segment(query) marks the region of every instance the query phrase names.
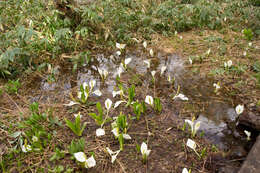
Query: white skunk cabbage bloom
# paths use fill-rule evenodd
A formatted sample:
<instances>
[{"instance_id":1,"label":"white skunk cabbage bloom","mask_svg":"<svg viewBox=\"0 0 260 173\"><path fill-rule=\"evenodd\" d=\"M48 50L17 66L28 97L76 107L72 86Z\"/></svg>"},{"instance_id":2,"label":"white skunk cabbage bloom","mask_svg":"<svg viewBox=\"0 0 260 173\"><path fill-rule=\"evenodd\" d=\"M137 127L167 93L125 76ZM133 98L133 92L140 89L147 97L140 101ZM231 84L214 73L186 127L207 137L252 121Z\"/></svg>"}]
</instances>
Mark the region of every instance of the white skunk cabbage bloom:
<instances>
[{"instance_id":1,"label":"white skunk cabbage bloom","mask_svg":"<svg viewBox=\"0 0 260 173\"><path fill-rule=\"evenodd\" d=\"M132 58L126 58L124 62L126 66L127 65L132 61Z\"/></svg>"},{"instance_id":2,"label":"white skunk cabbage bloom","mask_svg":"<svg viewBox=\"0 0 260 173\"><path fill-rule=\"evenodd\" d=\"M247 54L247 52L245 50L243 53L243 56L246 56Z\"/></svg>"},{"instance_id":3,"label":"white skunk cabbage bloom","mask_svg":"<svg viewBox=\"0 0 260 173\"><path fill-rule=\"evenodd\" d=\"M86 89L88 86L87 82L83 82L83 84L82 85L84 90L86 90Z\"/></svg>"},{"instance_id":4,"label":"white skunk cabbage bloom","mask_svg":"<svg viewBox=\"0 0 260 173\"><path fill-rule=\"evenodd\" d=\"M228 60L230 61L224 62L224 67L226 68L230 68L232 65L232 60Z\"/></svg>"},{"instance_id":5,"label":"white skunk cabbage bloom","mask_svg":"<svg viewBox=\"0 0 260 173\"><path fill-rule=\"evenodd\" d=\"M147 68L150 68L150 64L151 60L145 60L143 61L146 65L147 63Z\"/></svg>"},{"instance_id":6,"label":"white skunk cabbage bloom","mask_svg":"<svg viewBox=\"0 0 260 173\"><path fill-rule=\"evenodd\" d=\"M143 46L146 50L147 46L147 42L145 40L143 43Z\"/></svg>"},{"instance_id":7,"label":"white skunk cabbage bloom","mask_svg":"<svg viewBox=\"0 0 260 173\"><path fill-rule=\"evenodd\" d=\"M76 152L78 153L74 153L74 158L75 156L76 160L82 163L85 163L85 167L88 168L94 167L96 164L96 162L93 156L91 156L91 157L87 159L86 155L82 152Z\"/></svg>"},{"instance_id":8,"label":"white skunk cabbage bloom","mask_svg":"<svg viewBox=\"0 0 260 173\"><path fill-rule=\"evenodd\" d=\"M101 96L102 94L100 90L95 90L93 93L98 96Z\"/></svg>"},{"instance_id":9,"label":"white skunk cabbage bloom","mask_svg":"<svg viewBox=\"0 0 260 173\"><path fill-rule=\"evenodd\" d=\"M103 70L99 68L98 67L98 71L101 77L101 78L105 80L107 77L109 73L106 69L103 69Z\"/></svg>"},{"instance_id":10,"label":"white skunk cabbage bloom","mask_svg":"<svg viewBox=\"0 0 260 173\"><path fill-rule=\"evenodd\" d=\"M69 107L80 103L72 101L71 101L67 104L63 104L64 106L68 106Z\"/></svg>"},{"instance_id":11,"label":"white skunk cabbage bloom","mask_svg":"<svg viewBox=\"0 0 260 173\"><path fill-rule=\"evenodd\" d=\"M106 98L105 105L106 109L109 111L112 105L112 101L108 98L107 100Z\"/></svg>"},{"instance_id":12,"label":"white skunk cabbage bloom","mask_svg":"<svg viewBox=\"0 0 260 173\"><path fill-rule=\"evenodd\" d=\"M189 59L190 64L194 63L193 62L190 56Z\"/></svg>"},{"instance_id":13,"label":"white skunk cabbage bloom","mask_svg":"<svg viewBox=\"0 0 260 173\"><path fill-rule=\"evenodd\" d=\"M160 73L161 77L167 68L167 66L162 66L161 69L161 75Z\"/></svg>"},{"instance_id":14,"label":"white skunk cabbage bloom","mask_svg":"<svg viewBox=\"0 0 260 173\"><path fill-rule=\"evenodd\" d=\"M123 74L124 70L123 67L120 66L117 70L117 74L119 77L120 79L122 72Z\"/></svg>"},{"instance_id":15,"label":"white skunk cabbage bloom","mask_svg":"<svg viewBox=\"0 0 260 173\"><path fill-rule=\"evenodd\" d=\"M187 119L186 118L185 123L188 123L191 128L192 137L193 135L194 137L200 127L200 121L197 121L196 123L193 121Z\"/></svg>"},{"instance_id":16,"label":"white skunk cabbage bloom","mask_svg":"<svg viewBox=\"0 0 260 173\"><path fill-rule=\"evenodd\" d=\"M130 135L128 134L123 134L123 138L127 140L131 140L132 139Z\"/></svg>"},{"instance_id":17,"label":"white skunk cabbage bloom","mask_svg":"<svg viewBox=\"0 0 260 173\"><path fill-rule=\"evenodd\" d=\"M153 49L149 49L151 50L149 52L151 57L155 56L154 55Z\"/></svg>"},{"instance_id":18,"label":"white skunk cabbage bloom","mask_svg":"<svg viewBox=\"0 0 260 173\"><path fill-rule=\"evenodd\" d=\"M91 91L95 86L96 84L96 81L94 80L90 80L89 84L90 88Z\"/></svg>"},{"instance_id":19,"label":"white skunk cabbage bloom","mask_svg":"<svg viewBox=\"0 0 260 173\"><path fill-rule=\"evenodd\" d=\"M190 172L186 169L188 168L183 168L182 173L188 173Z\"/></svg>"},{"instance_id":20,"label":"white skunk cabbage bloom","mask_svg":"<svg viewBox=\"0 0 260 173\"><path fill-rule=\"evenodd\" d=\"M119 136L119 130L116 126L115 128L113 128L111 132L113 133L116 138Z\"/></svg>"},{"instance_id":21,"label":"white skunk cabbage bloom","mask_svg":"<svg viewBox=\"0 0 260 173\"><path fill-rule=\"evenodd\" d=\"M196 144L193 140L189 139L188 138L186 145L195 151L196 147Z\"/></svg>"},{"instance_id":22,"label":"white skunk cabbage bloom","mask_svg":"<svg viewBox=\"0 0 260 173\"><path fill-rule=\"evenodd\" d=\"M114 108L116 108L122 103L127 101L119 100L121 101L117 101L114 106Z\"/></svg>"},{"instance_id":23,"label":"white skunk cabbage bloom","mask_svg":"<svg viewBox=\"0 0 260 173\"><path fill-rule=\"evenodd\" d=\"M124 49L126 45L127 44L124 44L116 43L116 47L119 49Z\"/></svg>"},{"instance_id":24,"label":"white skunk cabbage bloom","mask_svg":"<svg viewBox=\"0 0 260 173\"><path fill-rule=\"evenodd\" d=\"M249 42L248 45L250 48L252 46L252 42Z\"/></svg>"},{"instance_id":25,"label":"white skunk cabbage bloom","mask_svg":"<svg viewBox=\"0 0 260 173\"><path fill-rule=\"evenodd\" d=\"M218 83L214 83L213 85L217 91L218 90L220 89L220 84Z\"/></svg>"},{"instance_id":26,"label":"white skunk cabbage bloom","mask_svg":"<svg viewBox=\"0 0 260 173\"><path fill-rule=\"evenodd\" d=\"M112 96L115 97L118 95L124 94L123 93L123 91L121 90L117 91L112 91Z\"/></svg>"},{"instance_id":27,"label":"white skunk cabbage bloom","mask_svg":"<svg viewBox=\"0 0 260 173\"><path fill-rule=\"evenodd\" d=\"M141 153L143 157L144 158L148 157L151 151L152 150L148 150L147 144L143 142L141 145L141 149L140 147L141 151Z\"/></svg>"},{"instance_id":28,"label":"white skunk cabbage bloom","mask_svg":"<svg viewBox=\"0 0 260 173\"><path fill-rule=\"evenodd\" d=\"M38 137L34 136L33 135L32 140L33 142L37 142L38 141Z\"/></svg>"},{"instance_id":29,"label":"white skunk cabbage bloom","mask_svg":"<svg viewBox=\"0 0 260 173\"><path fill-rule=\"evenodd\" d=\"M235 109L237 114L240 115L244 110L244 105L237 105Z\"/></svg>"},{"instance_id":30,"label":"white skunk cabbage bloom","mask_svg":"<svg viewBox=\"0 0 260 173\"><path fill-rule=\"evenodd\" d=\"M121 51L116 51L116 55L119 56L121 55Z\"/></svg>"},{"instance_id":31,"label":"white skunk cabbage bloom","mask_svg":"<svg viewBox=\"0 0 260 173\"><path fill-rule=\"evenodd\" d=\"M173 99L180 98L180 99L185 101L189 100L188 97L186 97L183 93L182 95L181 93L173 97Z\"/></svg>"},{"instance_id":32,"label":"white skunk cabbage bloom","mask_svg":"<svg viewBox=\"0 0 260 173\"><path fill-rule=\"evenodd\" d=\"M79 115L80 118L82 118L82 116L80 112L78 114L74 114L74 116L76 119Z\"/></svg>"},{"instance_id":33,"label":"white skunk cabbage bloom","mask_svg":"<svg viewBox=\"0 0 260 173\"><path fill-rule=\"evenodd\" d=\"M211 53L211 49L207 49L209 50L205 53L208 55Z\"/></svg>"},{"instance_id":34,"label":"white skunk cabbage bloom","mask_svg":"<svg viewBox=\"0 0 260 173\"><path fill-rule=\"evenodd\" d=\"M147 95L145 99L145 102L150 105L153 106L153 101L154 101L152 96Z\"/></svg>"},{"instance_id":35,"label":"white skunk cabbage bloom","mask_svg":"<svg viewBox=\"0 0 260 173\"><path fill-rule=\"evenodd\" d=\"M97 129L96 130L96 135L97 137L105 135L105 130L103 128L99 128Z\"/></svg>"},{"instance_id":36,"label":"white skunk cabbage bloom","mask_svg":"<svg viewBox=\"0 0 260 173\"><path fill-rule=\"evenodd\" d=\"M118 150L114 152L109 148L107 146L106 149L107 151L111 157L111 162L114 163L114 161L115 161L117 156L120 152L120 150Z\"/></svg>"},{"instance_id":37,"label":"white skunk cabbage bloom","mask_svg":"<svg viewBox=\"0 0 260 173\"><path fill-rule=\"evenodd\" d=\"M251 136L251 132L250 132L246 130L244 130L245 135L246 134L248 142L249 141Z\"/></svg>"},{"instance_id":38,"label":"white skunk cabbage bloom","mask_svg":"<svg viewBox=\"0 0 260 173\"><path fill-rule=\"evenodd\" d=\"M151 74L154 79L156 72L156 71L151 71Z\"/></svg>"},{"instance_id":39,"label":"white skunk cabbage bloom","mask_svg":"<svg viewBox=\"0 0 260 173\"><path fill-rule=\"evenodd\" d=\"M25 144L21 146L22 151L25 153L32 150L32 149L31 145Z\"/></svg>"}]
</instances>

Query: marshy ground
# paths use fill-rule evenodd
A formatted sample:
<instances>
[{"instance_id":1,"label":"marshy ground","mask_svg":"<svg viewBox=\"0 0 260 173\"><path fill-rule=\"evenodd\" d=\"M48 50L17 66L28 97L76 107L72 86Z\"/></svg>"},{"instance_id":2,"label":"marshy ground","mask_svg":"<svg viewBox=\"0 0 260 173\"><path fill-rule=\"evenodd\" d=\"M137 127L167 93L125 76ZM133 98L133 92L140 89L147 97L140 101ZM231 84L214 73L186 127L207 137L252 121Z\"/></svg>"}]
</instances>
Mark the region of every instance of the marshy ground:
<instances>
[{"instance_id":1,"label":"marshy ground","mask_svg":"<svg viewBox=\"0 0 260 173\"><path fill-rule=\"evenodd\" d=\"M110 13L106 14L106 6L102 4L103 10L96 12L93 7L89 12L87 38L75 32L69 39L56 41L60 48L50 48L51 44L44 48L34 47L21 47L29 52L35 49L40 53L31 54L40 58L29 60L27 69L22 72L13 68L19 69L19 63L10 63L7 69L14 73L14 78L5 74L0 83L1 94L0 105L0 171L5 172L155 172L182 172L183 168L191 169L191 173L200 172L238 172L259 133L257 129L239 124L239 116L250 113L260 117L260 42L256 34L250 39L238 29L230 28L228 24L223 24L222 29L212 30L205 28L194 28L174 33L168 34L157 32L150 33L148 39L145 33L142 37L138 35L145 30L133 32L134 28L124 28L134 34L124 35L117 41L116 37L121 34L119 28L116 34L108 28ZM146 111L142 112L138 121L132 105L127 107L123 104L109 111L109 117L114 117L122 114L126 115L128 124L127 132L133 139L124 141L124 148L119 154L115 162L111 164L111 158L106 149L107 146L114 151L119 150L120 146L119 142L112 133L111 121L102 126L106 134L97 138L96 131L99 127L88 113L97 113L96 103L100 102L105 111L104 103L107 98L111 99L113 103L122 100L121 96L112 97L112 92L119 90L118 86L122 86L127 99L129 88L135 85L135 94L134 101L143 102L147 95L160 99L162 106L162 112L155 111L150 105L146 104ZM95 88L102 92L102 96L90 95L86 104L80 103L77 94L83 81L88 83L92 79L96 80ZM81 123L85 122L87 126L79 138L65 123L65 118L74 121L77 112L82 114ZM96 166L88 169L78 163L73 156L73 146L75 151L83 151L88 157L93 155L96 161ZM121 2L113 2L129 12L129 17L134 17L133 13L142 11L142 7L132 10L139 3ZM184 126L185 119L200 121L201 125L196 137L192 137L188 125ZM146 163L142 163L142 156L138 148L145 141L151 151ZM35 23L34 29L50 40L51 30ZM131 61L119 78L116 76L119 65L130 57ZM144 0L144 10L147 17L139 28L146 28L146 22L152 22L149 15L149 6ZM197 144L196 153L185 145L188 139L194 140ZM22 152L21 147L26 141L34 148L29 152ZM117 55L116 42L125 43L126 47L121 51L121 55ZM105 81L101 79L98 68L108 70L108 75ZM235 109L238 104L244 105L245 109L243 113L238 115ZM184 94L189 100L172 99L179 93ZM172 2L152 1L165 8ZM99 21L98 17L104 17L105 26L94 25ZM4 33L8 33L12 27L6 24L3 28ZM251 131L251 139L247 140L244 130ZM47 12L53 10L53 4L47 4ZM64 17L62 27L67 26L76 27L67 23ZM224 67L224 62L232 61L231 67ZM72 100L81 104L66 106ZM149 59L151 64L149 69L144 61ZM160 75L162 66L167 67L164 73ZM219 83L220 87L217 92L214 83ZM33 136L39 137L37 142L32 141ZM230 23L238 19L229 17ZM31 108L38 102L38 109ZM147 48L143 46L143 41L147 41ZM86 17L87 10L83 12L82 17ZM156 71L154 79L150 73ZM62 30L60 35L68 31ZM149 52L152 48L154 55ZM72 145L73 141L79 145ZM121 20L128 17L124 15ZM25 58L23 53L20 58ZM169 75L172 80L168 81ZM156 25L154 29L160 26ZM259 7L255 7L259 11Z\"/></svg>"}]
</instances>

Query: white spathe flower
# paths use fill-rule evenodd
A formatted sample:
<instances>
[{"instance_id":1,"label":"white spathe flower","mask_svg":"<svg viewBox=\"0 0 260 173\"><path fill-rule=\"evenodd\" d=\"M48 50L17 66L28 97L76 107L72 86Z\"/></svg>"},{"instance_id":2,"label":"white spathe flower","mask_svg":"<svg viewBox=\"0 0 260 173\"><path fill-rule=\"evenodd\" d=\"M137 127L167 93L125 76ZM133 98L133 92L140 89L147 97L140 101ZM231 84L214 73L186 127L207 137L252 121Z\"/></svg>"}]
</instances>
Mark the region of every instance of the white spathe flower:
<instances>
[{"instance_id":1,"label":"white spathe flower","mask_svg":"<svg viewBox=\"0 0 260 173\"><path fill-rule=\"evenodd\" d=\"M115 128L113 128L111 132L113 133L116 138L119 136L119 130L116 126Z\"/></svg>"},{"instance_id":2,"label":"white spathe flower","mask_svg":"<svg viewBox=\"0 0 260 173\"><path fill-rule=\"evenodd\" d=\"M150 64L151 60L145 60L143 61L146 65L147 63L147 68L150 68Z\"/></svg>"},{"instance_id":3,"label":"white spathe flower","mask_svg":"<svg viewBox=\"0 0 260 173\"><path fill-rule=\"evenodd\" d=\"M120 150L118 150L114 152L109 148L107 146L106 149L107 151L111 157L111 162L114 163L114 161L115 161L117 156L120 152Z\"/></svg>"},{"instance_id":4,"label":"white spathe flower","mask_svg":"<svg viewBox=\"0 0 260 173\"><path fill-rule=\"evenodd\" d=\"M120 66L117 71L117 75L119 76L120 79L122 73L124 72L124 69Z\"/></svg>"},{"instance_id":5,"label":"white spathe flower","mask_svg":"<svg viewBox=\"0 0 260 173\"><path fill-rule=\"evenodd\" d=\"M247 52L245 50L243 53L243 56L246 56L247 54Z\"/></svg>"},{"instance_id":6,"label":"white spathe flower","mask_svg":"<svg viewBox=\"0 0 260 173\"><path fill-rule=\"evenodd\" d=\"M77 161L82 162L86 162L87 158L85 154L86 153L80 152L75 153L73 154Z\"/></svg>"},{"instance_id":7,"label":"white spathe flower","mask_svg":"<svg viewBox=\"0 0 260 173\"><path fill-rule=\"evenodd\" d=\"M127 65L132 61L132 58L126 58L124 62L126 66Z\"/></svg>"},{"instance_id":8,"label":"white spathe flower","mask_svg":"<svg viewBox=\"0 0 260 173\"><path fill-rule=\"evenodd\" d=\"M180 98L180 99L185 101L189 100L188 97L186 97L183 93L182 95L181 93L173 97L173 99Z\"/></svg>"},{"instance_id":9,"label":"white spathe flower","mask_svg":"<svg viewBox=\"0 0 260 173\"><path fill-rule=\"evenodd\" d=\"M116 55L119 56L121 55L121 51L116 51Z\"/></svg>"},{"instance_id":10,"label":"white spathe flower","mask_svg":"<svg viewBox=\"0 0 260 173\"><path fill-rule=\"evenodd\" d=\"M98 96L101 96L102 94L100 90L95 90L93 93Z\"/></svg>"},{"instance_id":11,"label":"white spathe flower","mask_svg":"<svg viewBox=\"0 0 260 173\"><path fill-rule=\"evenodd\" d=\"M83 92L79 91L77 96L78 96L79 99L82 99L82 93ZM84 92L85 99L88 98L89 95L87 91L86 93L84 90L83 94Z\"/></svg>"},{"instance_id":12,"label":"white spathe flower","mask_svg":"<svg viewBox=\"0 0 260 173\"><path fill-rule=\"evenodd\" d=\"M96 135L97 137L105 135L105 130L103 128L99 128L97 129L96 130Z\"/></svg>"},{"instance_id":13,"label":"white spathe flower","mask_svg":"<svg viewBox=\"0 0 260 173\"><path fill-rule=\"evenodd\" d=\"M147 42L145 40L143 43L143 46L146 50L147 46Z\"/></svg>"},{"instance_id":14,"label":"white spathe flower","mask_svg":"<svg viewBox=\"0 0 260 173\"><path fill-rule=\"evenodd\" d=\"M105 68L103 71L103 75L104 79L106 79L109 73Z\"/></svg>"},{"instance_id":15,"label":"white spathe flower","mask_svg":"<svg viewBox=\"0 0 260 173\"><path fill-rule=\"evenodd\" d=\"M130 135L128 134L123 134L123 138L127 140L131 140L132 139Z\"/></svg>"},{"instance_id":16,"label":"white spathe flower","mask_svg":"<svg viewBox=\"0 0 260 173\"><path fill-rule=\"evenodd\" d=\"M179 33L176 31L173 33L176 35Z\"/></svg>"},{"instance_id":17,"label":"white spathe flower","mask_svg":"<svg viewBox=\"0 0 260 173\"><path fill-rule=\"evenodd\" d=\"M151 71L151 74L154 79L156 72L156 71Z\"/></svg>"},{"instance_id":18,"label":"white spathe flower","mask_svg":"<svg viewBox=\"0 0 260 173\"><path fill-rule=\"evenodd\" d=\"M251 132L250 132L246 130L244 130L245 135L246 134L248 142L249 141L251 136Z\"/></svg>"},{"instance_id":19,"label":"white spathe flower","mask_svg":"<svg viewBox=\"0 0 260 173\"><path fill-rule=\"evenodd\" d=\"M149 52L151 57L155 56L154 55L153 49L149 49L151 50Z\"/></svg>"},{"instance_id":20,"label":"white spathe flower","mask_svg":"<svg viewBox=\"0 0 260 173\"><path fill-rule=\"evenodd\" d=\"M126 45L127 44L124 44L116 43L116 47L119 49L124 49Z\"/></svg>"},{"instance_id":21,"label":"white spathe flower","mask_svg":"<svg viewBox=\"0 0 260 173\"><path fill-rule=\"evenodd\" d=\"M188 168L183 168L182 173L188 173L190 172L186 169Z\"/></svg>"},{"instance_id":22,"label":"white spathe flower","mask_svg":"<svg viewBox=\"0 0 260 173\"><path fill-rule=\"evenodd\" d=\"M147 95L145 99L145 102L150 105L153 106L153 101L154 101L152 96Z\"/></svg>"},{"instance_id":23,"label":"white spathe flower","mask_svg":"<svg viewBox=\"0 0 260 173\"><path fill-rule=\"evenodd\" d=\"M110 110L110 109L112 105L112 101L108 98L107 100L106 98L105 105L106 109L109 110Z\"/></svg>"},{"instance_id":24,"label":"white spathe flower","mask_svg":"<svg viewBox=\"0 0 260 173\"><path fill-rule=\"evenodd\" d=\"M237 114L240 115L244 110L244 105L237 105L235 109Z\"/></svg>"},{"instance_id":25,"label":"white spathe flower","mask_svg":"<svg viewBox=\"0 0 260 173\"><path fill-rule=\"evenodd\" d=\"M179 37L182 41L183 37L183 36L179 36Z\"/></svg>"},{"instance_id":26,"label":"white spathe flower","mask_svg":"<svg viewBox=\"0 0 260 173\"><path fill-rule=\"evenodd\" d=\"M87 82L83 82L83 84L82 85L84 90L86 90L86 89L88 86Z\"/></svg>"},{"instance_id":27,"label":"white spathe flower","mask_svg":"<svg viewBox=\"0 0 260 173\"><path fill-rule=\"evenodd\" d=\"M170 75L169 74L167 78L168 82L172 82L172 79Z\"/></svg>"},{"instance_id":28,"label":"white spathe flower","mask_svg":"<svg viewBox=\"0 0 260 173\"><path fill-rule=\"evenodd\" d=\"M34 136L33 135L32 140L33 142L37 142L38 141L38 137Z\"/></svg>"},{"instance_id":29,"label":"white spathe flower","mask_svg":"<svg viewBox=\"0 0 260 173\"><path fill-rule=\"evenodd\" d=\"M140 151L141 149L141 153L143 156L144 157L150 156L149 155L151 151L152 150L148 150L147 144L143 142L141 145Z\"/></svg>"},{"instance_id":30,"label":"white spathe flower","mask_svg":"<svg viewBox=\"0 0 260 173\"><path fill-rule=\"evenodd\" d=\"M90 80L89 84L90 88L91 91L95 86L96 84L96 81L94 80Z\"/></svg>"},{"instance_id":31,"label":"white spathe flower","mask_svg":"<svg viewBox=\"0 0 260 173\"><path fill-rule=\"evenodd\" d=\"M167 66L162 66L161 69L161 75L160 73L161 77L167 68Z\"/></svg>"},{"instance_id":32,"label":"white spathe flower","mask_svg":"<svg viewBox=\"0 0 260 173\"><path fill-rule=\"evenodd\" d=\"M87 168L91 168L95 166L96 166L96 162L93 156L92 156L86 160L85 163L85 167Z\"/></svg>"},{"instance_id":33,"label":"white spathe flower","mask_svg":"<svg viewBox=\"0 0 260 173\"><path fill-rule=\"evenodd\" d=\"M80 118L82 118L82 116L80 112L78 114L74 114L74 116L76 119L79 115Z\"/></svg>"},{"instance_id":34,"label":"white spathe flower","mask_svg":"<svg viewBox=\"0 0 260 173\"><path fill-rule=\"evenodd\" d=\"M195 151L196 147L196 144L193 140L189 139L188 138L186 145Z\"/></svg>"},{"instance_id":35,"label":"white spathe flower","mask_svg":"<svg viewBox=\"0 0 260 173\"><path fill-rule=\"evenodd\" d=\"M116 108L122 103L127 101L119 100L121 101L117 101L114 106L114 108Z\"/></svg>"},{"instance_id":36,"label":"white spathe flower","mask_svg":"<svg viewBox=\"0 0 260 173\"><path fill-rule=\"evenodd\" d=\"M227 18L228 17L224 17L224 22L226 22Z\"/></svg>"},{"instance_id":37,"label":"white spathe flower","mask_svg":"<svg viewBox=\"0 0 260 173\"><path fill-rule=\"evenodd\" d=\"M194 63L193 62L190 56L189 59L190 64Z\"/></svg>"},{"instance_id":38,"label":"white spathe flower","mask_svg":"<svg viewBox=\"0 0 260 173\"><path fill-rule=\"evenodd\" d=\"M252 42L249 42L248 45L250 48L252 46Z\"/></svg>"},{"instance_id":39,"label":"white spathe flower","mask_svg":"<svg viewBox=\"0 0 260 173\"><path fill-rule=\"evenodd\" d=\"M118 95L123 95L123 90L118 90L120 91L112 91L112 96L115 97Z\"/></svg>"},{"instance_id":40,"label":"white spathe flower","mask_svg":"<svg viewBox=\"0 0 260 173\"><path fill-rule=\"evenodd\" d=\"M210 54L211 50L212 49L207 49L209 50L205 53L208 55Z\"/></svg>"},{"instance_id":41,"label":"white spathe flower","mask_svg":"<svg viewBox=\"0 0 260 173\"><path fill-rule=\"evenodd\" d=\"M228 60L230 61L224 62L224 67L228 67L228 68L232 66L232 60Z\"/></svg>"},{"instance_id":42,"label":"white spathe flower","mask_svg":"<svg viewBox=\"0 0 260 173\"><path fill-rule=\"evenodd\" d=\"M32 150L32 149L31 145L25 144L21 146L22 151L25 153Z\"/></svg>"},{"instance_id":43,"label":"white spathe flower","mask_svg":"<svg viewBox=\"0 0 260 173\"><path fill-rule=\"evenodd\" d=\"M214 83L213 85L216 89L216 90L220 89L220 87L219 83Z\"/></svg>"},{"instance_id":44,"label":"white spathe flower","mask_svg":"<svg viewBox=\"0 0 260 173\"><path fill-rule=\"evenodd\" d=\"M68 107L75 105L76 104L80 104L77 102L71 101L67 104L62 104L65 106L70 106Z\"/></svg>"},{"instance_id":45,"label":"white spathe flower","mask_svg":"<svg viewBox=\"0 0 260 173\"><path fill-rule=\"evenodd\" d=\"M193 121L187 119L186 118L185 123L188 123L191 128L192 137L193 135L194 137L200 127L200 121L197 121L196 123Z\"/></svg>"}]
</instances>

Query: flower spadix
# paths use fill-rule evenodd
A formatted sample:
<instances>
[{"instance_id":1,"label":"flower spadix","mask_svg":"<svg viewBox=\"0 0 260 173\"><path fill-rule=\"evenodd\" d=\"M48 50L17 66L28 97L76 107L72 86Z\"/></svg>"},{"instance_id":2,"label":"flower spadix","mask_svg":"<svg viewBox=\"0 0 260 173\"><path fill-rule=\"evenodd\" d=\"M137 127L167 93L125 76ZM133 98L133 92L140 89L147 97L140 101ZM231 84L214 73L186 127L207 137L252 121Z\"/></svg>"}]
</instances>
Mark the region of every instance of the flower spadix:
<instances>
[{"instance_id":1,"label":"flower spadix","mask_svg":"<svg viewBox=\"0 0 260 173\"><path fill-rule=\"evenodd\" d=\"M108 98L108 100L107 98L105 102L105 106L107 110L108 111L109 111L112 105L112 101Z\"/></svg>"},{"instance_id":2,"label":"flower spadix","mask_svg":"<svg viewBox=\"0 0 260 173\"><path fill-rule=\"evenodd\" d=\"M96 162L93 156L91 156L91 157L87 159L86 155L82 152L76 152L78 153L74 153L74 158L75 156L76 160L82 163L84 163L85 167L88 168L94 167L96 164Z\"/></svg>"},{"instance_id":3,"label":"flower spadix","mask_svg":"<svg viewBox=\"0 0 260 173\"><path fill-rule=\"evenodd\" d=\"M156 72L157 71L151 71L151 74L154 80Z\"/></svg>"},{"instance_id":4,"label":"flower spadix","mask_svg":"<svg viewBox=\"0 0 260 173\"><path fill-rule=\"evenodd\" d=\"M146 161L147 157L148 157L151 151L150 149L149 151L147 145L144 141L141 145L141 148L140 148L142 156L144 161Z\"/></svg>"},{"instance_id":5,"label":"flower spadix","mask_svg":"<svg viewBox=\"0 0 260 173\"><path fill-rule=\"evenodd\" d=\"M195 136L197 132L200 127L200 121L195 122L187 119L186 118L185 123L188 123L191 129L191 133L193 137Z\"/></svg>"},{"instance_id":6,"label":"flower spadix","mask_svg":"<svg viewBox=\"0 0 260 173\"><path fill-rule=\"evenodd\" d=\"M154 101L152 96L147 95L145 99L145 102L150 105L153 106L153 103Z\"/></svg>"},{"instance_id":7,"label":"flower spadix","mask_svg":"<svg viewBox=\"0 0 260 173\"><path fill-rule=\"evenodd\" d=\"M237 105L235 109L237 114L240 115L244 110L244 105Z\"/></svg>"},{"instance_id":8,"label":"flower spadix","mask_svg":"<svg viewBox=\"0 0 260 173\"><path fill-rule=\"evenodd\" d=\"M111 157L111 162L114 163L114 161L115 161L117 156L120 152L120 150L118 150L114 152L109 148L107 146L106 149L107 151Z\"/></svg>"}]
</instances>

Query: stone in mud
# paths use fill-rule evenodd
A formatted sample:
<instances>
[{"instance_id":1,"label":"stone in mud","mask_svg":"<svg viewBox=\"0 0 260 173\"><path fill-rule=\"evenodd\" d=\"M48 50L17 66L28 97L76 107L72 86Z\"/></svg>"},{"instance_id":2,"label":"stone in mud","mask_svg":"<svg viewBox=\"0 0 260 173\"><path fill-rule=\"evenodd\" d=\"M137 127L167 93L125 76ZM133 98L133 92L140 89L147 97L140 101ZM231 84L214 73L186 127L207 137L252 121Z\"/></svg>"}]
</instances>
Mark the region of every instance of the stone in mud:
<instances>
[{"instance_id":1,"label":"stone in mud","mask_svg":"<svg viewBox=\"0 0 260 173\"><path fill-rule=\"evenodd\" d=\"M259 173L260 171L260 136L258 136L256 143L254 145L248 155L241 168L238 173Z\"/></svg>"},{"instance_id":2,"label":"stone in mud","mask_svg":"<svg viewBox=\"0 0 260 173\"><path fill-rule=\"evenodd\" d=\"M260 131L260 116L255 114L252 112L247 112L243 113L243 114L239 116L239 124L252 128L256 130Z\"/></svg>"}]
</instances>

